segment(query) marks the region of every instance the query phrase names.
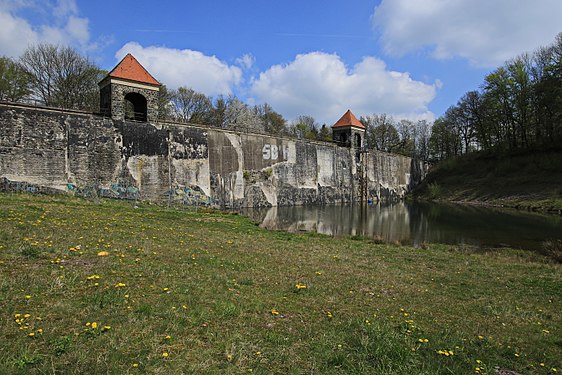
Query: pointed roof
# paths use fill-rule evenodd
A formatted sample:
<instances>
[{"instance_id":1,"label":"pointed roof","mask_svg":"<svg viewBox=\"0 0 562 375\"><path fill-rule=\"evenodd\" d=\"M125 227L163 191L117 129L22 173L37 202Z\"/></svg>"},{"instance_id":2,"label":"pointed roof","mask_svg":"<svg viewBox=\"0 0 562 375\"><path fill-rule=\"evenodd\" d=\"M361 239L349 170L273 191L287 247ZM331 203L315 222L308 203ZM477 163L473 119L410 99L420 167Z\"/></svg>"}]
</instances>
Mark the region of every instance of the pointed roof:
<instances>
[{"instance_id":1,"label":"pointed roof","mask_svg":"<svg viewBox=\"0 0 562 375\"><path fill-rule=\"evenodd\" d=\"M365 127L356 117L350 110L346 110L348 111L332 126L332 128L341 127L346 127L351 126L363 129L365 129Z\"/></svg>"},{"instance_id":2,"label":"pointed roof","mask_svg":"<svg viewBox=\"0 0 562 375\"><path fill-rule=\"evenodd\" d=\"M153 85L160 85L160 83L142 66L133 55L129 53L125 56L117 66L110 71L107 77L119 78L131 81L139 82L148 84Z\"/></svg>"}]
</instances>

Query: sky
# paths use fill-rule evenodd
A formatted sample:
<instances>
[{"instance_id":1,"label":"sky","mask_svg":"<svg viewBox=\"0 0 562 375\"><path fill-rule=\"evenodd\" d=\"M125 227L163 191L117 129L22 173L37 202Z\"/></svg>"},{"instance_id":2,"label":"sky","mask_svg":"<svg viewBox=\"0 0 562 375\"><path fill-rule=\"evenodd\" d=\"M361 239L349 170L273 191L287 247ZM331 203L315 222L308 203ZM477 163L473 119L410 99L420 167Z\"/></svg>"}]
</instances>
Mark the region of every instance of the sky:
<instances>
[{"instance_id":1,"label":"sky","mask_svg":"<svg viewBox=\"0 0 562 375\"><path fill-rule=\"evenodd\" d=\"M43 42L71 46L87 56L103 69L110 70L128 53L132 53L154 77L169 88L188 87L213 97L234 94L250 105L267 103L290 121L301 115L313 116L320 124L333 125L349 108L357 117L385 113L400 119L431 121L440 116L466 92L479 89L486 75L511 58L551 44L558 33L562 32L562 0L286 0L159 0L0 0L0 55L17 59L28 46Z\"/></svg>"}]
</instances>

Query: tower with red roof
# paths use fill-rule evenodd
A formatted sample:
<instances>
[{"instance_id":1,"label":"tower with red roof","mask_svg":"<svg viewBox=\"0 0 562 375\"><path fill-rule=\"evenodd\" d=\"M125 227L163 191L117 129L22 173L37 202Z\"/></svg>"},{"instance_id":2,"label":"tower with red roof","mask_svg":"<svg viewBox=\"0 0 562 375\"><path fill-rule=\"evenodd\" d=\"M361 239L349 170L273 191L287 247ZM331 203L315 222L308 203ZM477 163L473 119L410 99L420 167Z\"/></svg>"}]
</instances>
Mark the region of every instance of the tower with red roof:
<instances>
[{"instance_id":1,"label":"tower with red roof","mask_svg":"<svg viewBox=\"0 0 562 375\"><path fill-rule=\"evenodd\" d=\"M332 138L338 145L348 147L359 149L363 147L366 128L349 109L332 127Z\"/></svg>"},{"instance_id":2,"label":"tower with red roof","mask_svg":"<svg viewBox=\"0 0 562 375\"><path fill-rule=\"evenodd\" d=\"M137 60L133 55L127 54L116 67L111 70L105 78L99 83L100 91L100 103L101 113L117 120L129 120L155 122L158 117L158 97L160 88L160 84Z\"/></svg>"}]
</instances>

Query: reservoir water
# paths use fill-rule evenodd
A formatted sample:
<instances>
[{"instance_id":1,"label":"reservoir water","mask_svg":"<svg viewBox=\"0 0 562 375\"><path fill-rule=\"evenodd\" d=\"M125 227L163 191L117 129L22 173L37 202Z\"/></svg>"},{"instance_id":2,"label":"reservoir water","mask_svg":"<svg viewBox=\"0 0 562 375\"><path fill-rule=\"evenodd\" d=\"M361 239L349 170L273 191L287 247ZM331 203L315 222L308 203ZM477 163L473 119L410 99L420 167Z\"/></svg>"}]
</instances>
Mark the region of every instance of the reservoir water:
<instances>
[{"instance_id":1,"label":"reservoir water","mask_svg":"<svg viewBox=\"0 0 562 375\"><path fill-rule=\"evenodd\" d=\"M538 250L542 248L544 241L562 241L562 215L548 215L516 210L452 204L420 203L409 203L399 202L391 204L276 207L261 209L246 209L242 212L265 228L290 231L312 231L333 236L357 235L389 242L397 242L419 246L425 242L432 243L463 244L481 247L508 247L532 250Z\"/></svg>"}]
</instances>

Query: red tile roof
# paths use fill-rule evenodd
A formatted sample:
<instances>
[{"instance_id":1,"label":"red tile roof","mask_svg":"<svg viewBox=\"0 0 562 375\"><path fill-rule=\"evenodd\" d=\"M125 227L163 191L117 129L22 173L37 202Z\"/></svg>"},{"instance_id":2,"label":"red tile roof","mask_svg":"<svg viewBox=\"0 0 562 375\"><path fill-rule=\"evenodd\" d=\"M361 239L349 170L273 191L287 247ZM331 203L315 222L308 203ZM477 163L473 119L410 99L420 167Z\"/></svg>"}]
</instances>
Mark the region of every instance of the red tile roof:
<instances>
[{"instance_id":1,"label":"red tile roof","mask_svg":"<svg viewBox=\"0 0 562 375\"><path fill-rule=\"evenodd\" d=\"M357 127L363 129L365 129L365 127L355 116L349 109L332 127L334 128L337 127L343 127L352 126Z\"/></svg>"},{"instance_id":2,"label":"red tile roof","mask_svg":"<svg viewBox=\"0 0 562 375\"><path fill-rule=\"evenodd\" d=\"M153 85L160 85L160 83L138 62L134 56L129 53L125 56L117 66L107 75L110 77L119 78L137 82L145 83Z\"/></svg>"}]
</instances>

